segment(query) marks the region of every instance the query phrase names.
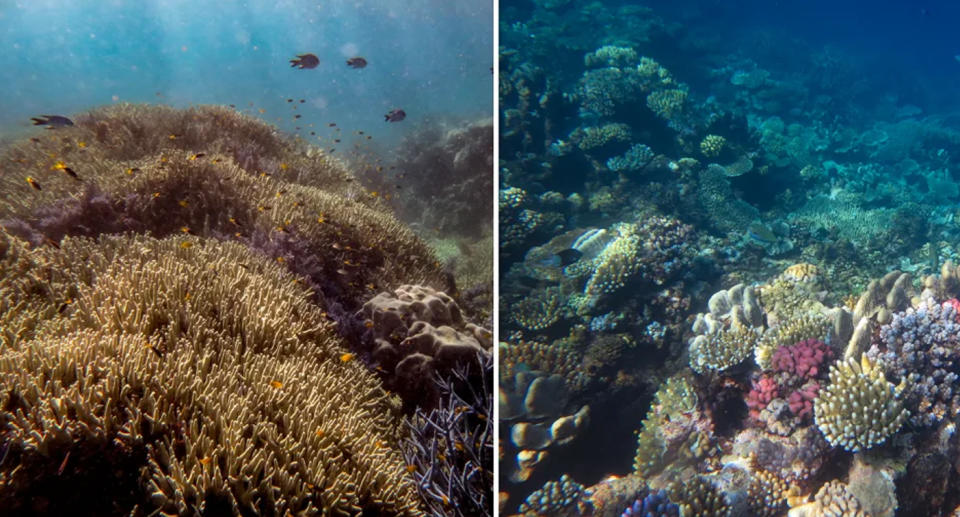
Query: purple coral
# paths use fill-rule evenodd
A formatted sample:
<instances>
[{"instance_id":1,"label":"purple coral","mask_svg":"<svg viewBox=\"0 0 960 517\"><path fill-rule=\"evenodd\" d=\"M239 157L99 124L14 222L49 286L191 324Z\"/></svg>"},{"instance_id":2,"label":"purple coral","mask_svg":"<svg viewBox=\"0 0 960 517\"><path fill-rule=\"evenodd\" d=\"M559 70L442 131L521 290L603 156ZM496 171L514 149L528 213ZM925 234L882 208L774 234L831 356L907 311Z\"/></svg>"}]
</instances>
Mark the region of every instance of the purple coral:
<instances>
[{"instance_id":1,"label":"purple coral","mask_svg":"<svg viewBox=\"0 0 960 517\"><path fill-rule=\"evenodd\" d=\"M478 354L478 363L465 363L450 371L449 378L437 378L435 382L441 394L441 402L438 407L428 412L420 408L406 422L411 434L401 445L406 463L415 481L419 495L432 515L463 516L493 516L493 501L492 496L494 447L493 443L492 406L493 354ZM476 364L481 364L478 373Z\"/></svg>"},{"instance_id":2,"label":"purple coral","mask_svg":"<svg viewBox=\"0 0 960 517\"><path fill-rule=\"evenodd\" d=\"M622 513L621 517L680 517L679 506L669 500L666 491L661 490L657 491L651 491L641 498L639 497Z\"/></svg>"},{"instance_id":3,"label":"purple coral","mask_svg":"<svg viewBox=\"0 0 960 517\"><path fill-rule=\"evenodd\" d=\"M952 417L960 413L960 392L954 388L960 371L960 325L957 321L957 310L954 304L949 302L939 303L928 297L917 307L893 315L892 320L881 328L868 353L871 360L883 360L888 377L892 377L893 382L908 381L904 395L905 407L911 411L910 421L916 425L932 425L946 416Z\"/></svg>"}]
</instances>

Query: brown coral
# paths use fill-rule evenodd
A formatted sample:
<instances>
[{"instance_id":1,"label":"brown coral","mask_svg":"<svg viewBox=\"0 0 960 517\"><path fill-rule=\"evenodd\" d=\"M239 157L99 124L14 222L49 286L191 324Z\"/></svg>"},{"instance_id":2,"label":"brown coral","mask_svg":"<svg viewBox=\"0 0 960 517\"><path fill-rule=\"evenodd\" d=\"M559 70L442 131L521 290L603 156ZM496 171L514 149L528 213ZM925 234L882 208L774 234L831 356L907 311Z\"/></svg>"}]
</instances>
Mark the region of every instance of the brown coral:
<instances>
[{"instance_id":1,"label":"brown coral","mask_svg":"<svg viewBox=\"0 0 960 517\"><path fill-rule=\"evenodd\" d=\"M419 516L417 496L396 447L399 436L398 409L360 363L342 361L339 340L319 308L309 302L310 293L275 262L259 257L237 244L189 238L102 237L99 241L66 238L59 249L43 248L30 252L35 266L3 271L5 278L56 275L41 281L53 295L61 283L77 284L76 301L63 311L42 312L46 318L31 337L0 349L0 382L7 388L0 397L0 425L10 446L0 474L0 506L15 511L38 511L37 497L44 513L63 514L76 505L114 513L117 503L126 514L136 507L174 513L214 512L267 514L374 511ZM57 480L78 490L60 490L55 500L40 491ZM99 498L82 491L86 480L97 479Z\"/></svg>"}]
</instances>

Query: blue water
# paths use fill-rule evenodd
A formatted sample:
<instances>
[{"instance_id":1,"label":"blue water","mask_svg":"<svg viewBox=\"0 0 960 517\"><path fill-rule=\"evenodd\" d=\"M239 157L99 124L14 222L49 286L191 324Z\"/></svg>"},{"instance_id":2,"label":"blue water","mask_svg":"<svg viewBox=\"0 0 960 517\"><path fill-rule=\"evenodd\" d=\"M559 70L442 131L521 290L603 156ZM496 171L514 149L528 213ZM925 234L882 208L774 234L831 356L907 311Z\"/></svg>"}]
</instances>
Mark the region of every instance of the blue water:
<instances>
[{"instance_id":1,"label":"blue water","mask_svg":"<svg viewBox=\"0 0 960 517\"><path fill-rule=\"evenodd\" d=\"M327 125L334 121L345 135L361 129L382 145L394 143L416 124L432 117L476 118L492 111L492 2L392 1L311 1L121 0L72 2L47 0L0 1L0 77L5 91L0 101L0 135L23 132L30 126L29 118L41 114L73 114L95 106L119 102L145 102L183 106L202 103L233 104L281 128L310 138L332 139L336 133ZM322 64L311 70L292 69L287 61L298 53L317 54ZM403 124L385 124L384 115L393 108L405 109L408 118ZM360 71L345 66L346 58L363 55L370 64ZM288 98L306 101L294 111Z\"/></svg>"},{"instance_id":2,"label":"blue water","mask_svg":"<svg viewBox=\"0 0 960 517\"><path fill-rule=\"evenodd\" d=\"M683 24L687 30L713 37L746 55L757 54L758 49L743 42L750 34L769 33L814 48L827 46L861 60L872 68L868 72L881 90L906 80L923 82L924 98L942 108L957 109L955 89L960 87L960 63L954 57L960 53L960 41L957 37L957 22L960 18L960 3L948 0L930 1L895 0L872 2L839 2L824 0L798 2L750 0L728 1L674 2L656 0L644 3L660 15ZM788 69L791 61L785 58L780 64ZM913 102L925 100L913 98Z\"/></svg>"}]
</instances>

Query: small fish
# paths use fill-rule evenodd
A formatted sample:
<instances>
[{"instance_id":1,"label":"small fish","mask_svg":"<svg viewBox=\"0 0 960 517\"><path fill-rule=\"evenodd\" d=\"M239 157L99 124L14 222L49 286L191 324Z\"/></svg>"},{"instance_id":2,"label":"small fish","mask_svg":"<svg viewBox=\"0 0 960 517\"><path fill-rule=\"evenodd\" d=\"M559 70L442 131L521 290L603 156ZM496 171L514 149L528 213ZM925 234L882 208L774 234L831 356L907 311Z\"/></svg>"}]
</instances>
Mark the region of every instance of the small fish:
<instances>
[{"instance_id":1,"label":"small fish","mask_svg":"<svg viewBox=\"0 0 960 517\"><path fill-rule=\"evenodd\" d=\"M174 140L182 137L184 135L180 134L171 134L167 137L171 140Z\"/></svg>"},{"instance_id":2,"label":"small fish","mask_svg":"<svg viewBox=\"0 0 960 517\"><path fill-rule=\"evenodd\" d=\"M317 219L317 223L322 224L325 222L325 217L322 215L320 215Z\"/></svg>"},{"instance_id":3,"label":"small fish","mask_svg":"<svg viewBox=\"0 0 960 517\"><path fill-rule=\"evenodd\" d=\"M186 207L190 204L189 203L187 200L181 200L177 202L180 206L185 208Z\"/></svg>"},{"instance_id":4,"label":"small fish","mask_svg":"<svg viewBox=\"0 0 960 517\"><path fill-rule=\"evenodd\" d=\"M388 112L385 116L385 122L397 122L401 121L405 119L406 115L405 111L401 109L395 109Z\"/></svg>"},{"instance_id":5,"label":"small fish","mask_svg":"<svg viewBox=\"0 0 960 517\"><path fill-rule=\"evenodd\" d=\"M360 69L365 68L368 64L365 58L357 56L347 60L346 63L349 67L356 69Z\"/></svg>"},{"instance_id":6,"label":"small fish","mask_svg":"<svg viewBox=\"0 0 960 517\"><path fill-rule=\"evenodd\" d=\"M293 102L293 99L292 98L288 98L286 101L286 102L291 103Z\"/></svg>"},{"instance_id":7,"label":"small fish","mask_svg":"<svg viewBox=\"0 0 960 517\"><path fill-rule=\"evenodd\" d=\"M229 222L236 226L239 226L239 224L234 217L231 217L227 220L229 220Z\"/></svg>"},{"instance_id":8,"label":"small fish","mask_svg":"<svg viewBox=\"0 0 960 517\"><path fill-rule=\"evenodd\" d=\"M351 361L355 358L355 354L351 353L345 353L340 356L340 360L343 362L347 362Z\"/></svg>"},{"instance_id":9,"label":"small fish","mask_svg":"<svg viewBox=\"0 0 960 517\"><path fill-rule=\"evenodd\" d=\"M556 254L560 259L560 266L566 266L572 264L576 262L582 257L583 253L578 250L570 248L561 251Z\"/></svg>"},{"instance_id":10,"label":"small fish","mask_svg":"<svg viewBox=\"0 0 960 517\"><path fill-rule=\"evenodd\" d=\"M58 313L63 314L66 309L73 303L73 299L66 299L58 308Z\"/></svg>"},{"instance_id":11,"label":"small fish","mask_svg":"<svg viewBox=\"0 0 960 517\"><path fill-rule=\"evenodd\" d=\"M411 474L415 472L417 469L416 465L412 464L408 464L407 466L406 464L406 471Z\"/></svg>"},{"instance_id":12,"label":"small fish","mask_svg":"<svg viewBox=\"0 0 960 517\"><path fill-rule=\"evenodd\" d=\"M365 327L368 328L372 328L374 325L372 321L368 320L366 320L364 324Z\"/></svg>"},{"instance_id":13,"label":"small fish","mask_svg":"<svg viewBox=\"0 0 960 517\"><path fill-rule=\"evenodd\" d=\"M191 155L188 159L188 160L193 161L199 158L201 158L205 156L205 153L198 153Z\"/></svg>"},{"instance_id":14,"label":"small fish","mask_svg":"<svg viewBox=\"0 0 960 517\"><path fill-rule=\"evenodd\" d=\"M330 122L332 123L328 123L328 127L335 127L338 125L334 122Z\"/></svg>"},{"instance_id":15,"label":"small fish","mask_svg":"<svg viewBox=\"0 0 960 517\"><path fill-rule=\"evenodd\" d=\"M771 244L776 242L777 238L773 231L767 226L759 222L752 222L747 229L747 233L748 237L762 244Z\"/></svg>"},{"instance_id":16,"label":"small fish","mask_svg":"<svg viewBox=\"0 0 960 517\"><path fill-rule=\"evenodd\" d=\"M280 381L274 380L270 382L270 384L271 386L276 389L280 389L284 386L283 385Z\"/></svg>"},{"instance_id":17,"label":"small fish","mask_svg":"<svg viewBox=\"0 0 960 517\"><path fill-rule=\"evenodd\" d=\"M301 103L305 103L305 99L300 99L299 102Z\"/></svg>"},{"instance_id":18,"label":"small fish","mask_svg":"<svg viewBox=\"0 0 960 517\"><path fill-rule=\"evenodd\" d=\"M320 62L318 57L310 52L305 54L298 54L296 59L290 59L291 67L297 67L300 69L314 69Z\"/></svg>"},{"instance_id":19,"label":"small fish","mask_svg":"<svg viewBox=\"0 0 960 517\"><path fill-rule=\"evenodd\" d=\"M298 119L302 117L301 116L300 114L296 114L294 117L294 119Z\"/></svg>"},{"instance_id":20,"label":"small fish","mask_svg":"<svg viewBox=\"0 0 960 517\"><path fill-rule=\"evenodd\" d=\"M77 144L79 148L85 148L87 147L87 143L82 141L79 141Z\"/></svg>"},{"instance_id":21,"label":"small fish","mask_svg":"<svg viewBox=\"0 0 960 517\"><path fill-rule=\"evenodd\" d=\"M43 125L47 126L46 129L54 129L69 126L74 126L74 122L65 117L56 115L43 115L40 117L31 118L34 125Z\"/></svg>"},{"instance_id":22,"label":"small fish","mask_svg":"<svg viewBox=\"0 0 960 517\"><path fill-rule=\"evenodd\" d=\"M285 258L283 257L277 257L276 259L278 263L285 263Z\"/></svg>"},{"instance_id":23,"label":"small fish","mask_svg":"<svg viewBox=\"0 0 960 517\"><path fill-rule=\"evenodd\" d=\"M147 345L151 350L152 352L158 356L158 358L162 359L164 357L164 353L159 349L156 346L152 345L148 342Z\"/></svg>"},{"instance_id":24,"label":"small fish","mask_svg":"<svg viewBox=\"0 0 960 517\"><path fill-rule=\"evenodd\" d=\"M29 176L25 179L30 185L30 186L39 191L43 190L42 189L41 185L33 178Z\"/></svg>"},{"instance_id":25,"label":"small fish","mask_svg":"<svg viewBox=\"0 0 960 517\"><path fill-rule=\"evenodd\" d=\"M193 243L189 241L183 241L182 243L181 241L180 247L183 249L188 249L192 247L193 245Z\"/></svg>"},{"instance_id":26,"label":"small fish","mask_svg":"<svg viewBox=\"0 0 960 517\"><path fill-rule=\"evenodd\" d=\"M211 458L209 457L205 457L201 459L198 462L205 466L209 464L211 462Z\"/></svg>"},{"instance_id":27,"label":"small fish","mask_svg":"<svg viewBox=\"0 0 960 517\"><path fill-rule=\"evenodd\" d=\"M186 226L184 226L180 228L180 230L181 232L187 234L191 234L192 232L190 228Z\"/></svg>"},{"instance_id":28,"label":"small fish","mask_svg":"<svg viewBox=\"0 0 960 517\"><path fill-rule=\"evenodd\" d=\"M58 476L63 474L66 468L68 460L69 460L71 451L68 451L59 467L58 471L57 472Z\"/></svg>"},{"instance_id":29,"label":"small fish","mask_svg":"<svg viewBox=\"0 0 960 517\"><path fill-rule=\"evenodd\" d=\"M134 175L132 174L136 173L140 172L140 168L134 167L130 167L132 168L127 168L125 172L129 175Z\"/></svg>"},{"instance_id":30,"label":"small fish","mask_svg":"<svg viewBox=\"0 0 960 517\"><path fill-rule=\"evenodd\" d=\"M325 433L322 429L318 429L315 433L316 436L322 438L325 434Z\"/></svg>"}]
</instances>

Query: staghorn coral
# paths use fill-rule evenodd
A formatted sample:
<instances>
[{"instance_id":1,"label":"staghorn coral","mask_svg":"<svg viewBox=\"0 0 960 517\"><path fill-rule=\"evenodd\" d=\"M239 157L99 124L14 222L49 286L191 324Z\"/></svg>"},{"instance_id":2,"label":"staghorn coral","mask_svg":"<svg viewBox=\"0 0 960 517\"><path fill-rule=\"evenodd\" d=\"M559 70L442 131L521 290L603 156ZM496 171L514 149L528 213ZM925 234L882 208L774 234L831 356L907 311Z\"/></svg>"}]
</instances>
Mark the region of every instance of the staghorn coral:
<instances>
[{"instance_id":1,"label":"staghorn coral","mask_svg":"<svg viewBox=\"0 0 960 517\"><path fill-rule=\"evenodd\" d=\"M687 91L680 89L666 89L653 92L648 95L646 99L647 106L657 115L670 123L682 115L687 96Z\"/></svg>"},{"instance_id":2,"label":"staghorn coral","mask_svg":"<svg viewBox=\"0 0 960 517\"><path fill-rule=\"evenodd\" d=\"M561 342L550 344L533 341L520 340L511 344L501 342L498 348L498 357L501 374L501 379L510 379L521 371L539 371L562 376L568 388L573 391L579 391L585 386L587 379L581 368L583 357L572 347Z\"/></svg>"},{"instance_id":3,"label":"staghorn coral","mask_svg":"<svg viewBox=\"0 0 960 517\"><path fill-rule=\"evenodd\" d=\"M460 365L453 370L450 380L436 379L441 400L439 406L429 411L420 408L405 422L412 433L400 443L407 464L415 467L414 475L418 491L432 515L471 516L493 516L493 498L489 489L493 484L493 402L492 398L493 355L480 358L479 372L472 372L471 364ZM479 382L470 381L473 376L480 376ZM476 391L473 387L476 383L481 389Z\"/></svg>"},{"instance_id":4,"label":"staghorn coral","mask_svg":"<svg viewBox=\"0 0 960 517\"><path fill-rule=\"evenodd\" d=\"M898 431L909 415L899 398L904 384L896 387L885 379L882 364L871 360L864 354L859 363L852 359L839 361L830 367L829 384L821 390L814 404L815 423L830 444L854 452L870 448L881 443Z\"/></svg>"},{"instance_id":5,"label":"staghorn coral","mask_svg":"<svg viewBox=\"0 0 960 517\"><path fill-rule=\"evenodd\" d=\"M76 299L66 310L52 313L31 339L0 349L0 382L8 388L2 393L0 423L9 447L0 474L0 506L15 511L30 511L21 505L41 498L45 513L66 514L82 499L82 508L128 513L136 508L183 514L205 511L222 513L381 512L420 516L418 497L397 448L401 437L397 406L359 362L343 360L341 342L319 308L310 302L310 291L274 261L260 257L240 245L187 236L162 239L129 236L63 240L59 249L46 247L31 251L36 269L50 271L50 293L60 282L77 286ZM99 479L101 498L67 489L55 501L39 490L58 479L68 487L72 480Z\"/></svg>"}]
</instances>

